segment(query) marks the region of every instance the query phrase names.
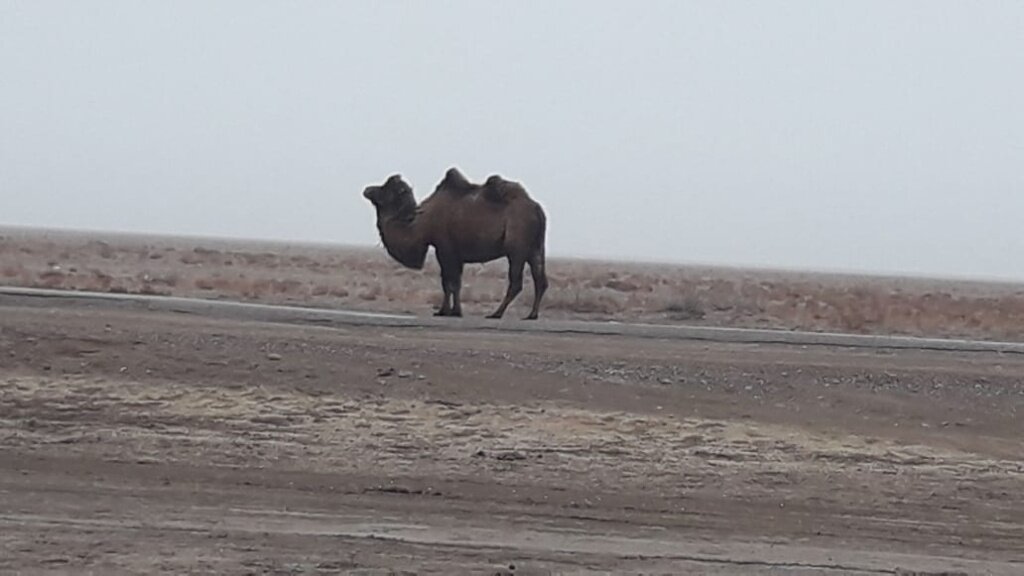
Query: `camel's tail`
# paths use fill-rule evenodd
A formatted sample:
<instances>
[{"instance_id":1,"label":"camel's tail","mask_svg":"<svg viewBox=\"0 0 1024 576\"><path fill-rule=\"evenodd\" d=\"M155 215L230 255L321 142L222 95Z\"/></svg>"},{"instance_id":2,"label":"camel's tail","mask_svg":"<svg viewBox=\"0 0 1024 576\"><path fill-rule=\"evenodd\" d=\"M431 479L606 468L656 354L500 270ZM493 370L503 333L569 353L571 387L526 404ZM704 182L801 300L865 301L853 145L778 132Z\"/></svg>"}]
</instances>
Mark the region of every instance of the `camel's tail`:
<instances>
[{"instance_id":1,"label":"camel's tail","mask_svg":"<svg viewBox=\"0 0 1024 576\"><path fill-rule=\"evenodd\" d=\"M546 238L547 218L543 209L539 204L535 204L535 208L538 222L537 235L535 242L535 250L539 251L540 255L543 257L545 250Z\"/></svg>"}]
</instances>

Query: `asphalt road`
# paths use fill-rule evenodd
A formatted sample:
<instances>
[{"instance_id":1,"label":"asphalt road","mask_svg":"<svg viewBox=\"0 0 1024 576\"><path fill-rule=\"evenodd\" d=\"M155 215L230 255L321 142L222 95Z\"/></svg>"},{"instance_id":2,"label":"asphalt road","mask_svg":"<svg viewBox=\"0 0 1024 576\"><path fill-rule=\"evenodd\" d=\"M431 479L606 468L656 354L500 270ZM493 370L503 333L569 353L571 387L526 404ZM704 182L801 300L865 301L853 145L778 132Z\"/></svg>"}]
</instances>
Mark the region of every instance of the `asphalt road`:
<instances>
[{"instance_id":1,"label":"asphalt road","mask_svg":"<svg viewBox=\"0 0 1024 576\"><path fill-rule=\"evenodd\" d=\"M727 343L784 344L802 346L827 346L857 348L927 350L966 352L994 352L1024 355L1024 343L932 338L751 329L607 322L569 321L525 321L508 318L499 321L470 318L441 318L353 311L147 295L80 292L10 287L0 287L0 303L25 306L122 308L183 313L215 318L294 324L313 324L327 326L411 327L456 330L489 330L552 334L565 333L701 341Z\"/></svg>"}]
</instances>

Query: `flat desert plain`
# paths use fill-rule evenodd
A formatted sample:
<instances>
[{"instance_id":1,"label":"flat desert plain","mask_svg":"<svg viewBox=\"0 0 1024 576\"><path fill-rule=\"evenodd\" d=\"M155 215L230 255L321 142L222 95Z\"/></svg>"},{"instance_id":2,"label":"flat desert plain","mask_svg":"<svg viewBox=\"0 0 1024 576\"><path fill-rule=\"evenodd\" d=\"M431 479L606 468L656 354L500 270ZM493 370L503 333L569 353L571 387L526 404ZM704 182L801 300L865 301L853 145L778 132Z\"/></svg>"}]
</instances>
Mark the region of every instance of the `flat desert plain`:
<instances>
[{"instance_id":1,"label":"flat desert plain","mask_svg":"<svg viewBox=\"0 0 1024 576\"><path fill-rule=\"evenodd\" d=\"M1024 574L1024 356L1008 353L719 342L476 328L453 319L451 326L320 325L268 320L248 308L210 316L101 301L0 295L0 574L526 574L897 575ZM1015 340L1021 337L1024 297L1017 286L551 260L551 299L541 317ZM381 250L5 229L0 244L2 285L179 296L428 315L439 296L436 270L404 271L388 261ZM504 289L504 267L472 267L466 277L469 315L490 312ZM521 316L530 302L530 285L512 314Z\"/></svg>"},{"instance_id":2,"label":"flat desert plain","mask_svg":"<svg viewBox=\"0 0 1024 576\"><path fill-rule=\"evenodd\" d=\"M901 278L551 259L548 266L551 284L543 310L543 318L681 323L707 326L968 338L988 340L1024 340L1024 284ZM382 248L354 248L318 245L0 228L0 285L182 296L426 315L441 301L439 270L431 256L424 271L407 270L388 258ZM464 279L463 298L467 316L483 316L495 309L505 292L507 267L503 260L483 265L468 265ZM533 294L528 273L524 291L508 314L513 317L525 316Z\"/></svg>"}]
</instances>

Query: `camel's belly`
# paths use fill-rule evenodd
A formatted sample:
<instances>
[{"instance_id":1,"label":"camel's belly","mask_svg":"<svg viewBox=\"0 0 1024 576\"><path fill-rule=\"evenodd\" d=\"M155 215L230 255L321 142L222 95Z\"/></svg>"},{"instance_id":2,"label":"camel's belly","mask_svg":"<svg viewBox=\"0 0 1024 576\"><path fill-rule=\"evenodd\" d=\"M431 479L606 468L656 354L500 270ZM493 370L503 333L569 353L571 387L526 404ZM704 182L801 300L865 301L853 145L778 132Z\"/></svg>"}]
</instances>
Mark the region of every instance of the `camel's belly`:
<instances>
[{"instance_id":1,"label":"camel's belly","mask_svg":"<svg viewBox=\"0 0 1024 576\"><path fill-rule=\"evenodd\" d=\"M505 257L505 250L501 247L488 247L487 249L470 251L460 250L459 254L462 260L467 263L482 263Z\"/></svg>"}]
</instances>

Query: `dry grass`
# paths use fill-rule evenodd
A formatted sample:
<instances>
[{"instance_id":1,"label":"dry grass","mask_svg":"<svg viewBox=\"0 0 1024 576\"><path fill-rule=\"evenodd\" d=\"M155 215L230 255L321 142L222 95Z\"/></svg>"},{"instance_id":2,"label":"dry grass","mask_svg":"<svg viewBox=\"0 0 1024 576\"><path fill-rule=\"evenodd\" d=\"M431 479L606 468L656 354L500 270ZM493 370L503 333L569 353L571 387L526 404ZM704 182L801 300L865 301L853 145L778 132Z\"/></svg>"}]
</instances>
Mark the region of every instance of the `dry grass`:
<instances>
[{"instance_id":1,"label":"dry grass","mask_svg":"<svg viewBox=\"0 0 1024 576\"><path fill-rule=\"evenodd\" d=\"M1017 340L1024 338L1024 287L1019 285L668 266L554 260L549 263L551 285L542 314L547 318L692 323L705 325ZM0 283L17 286L184 296L424 314L440 302L439 271L431 260L424 271L405 270L386 257L384 250L255 242L112 235L9 229L0 231ZM466 268L463 298L467 314L482 315L495 308L504 292L507 269L502 261ZM530 281L510 314L524 315L533 296Z\"/></svg>"}]
</instances>

